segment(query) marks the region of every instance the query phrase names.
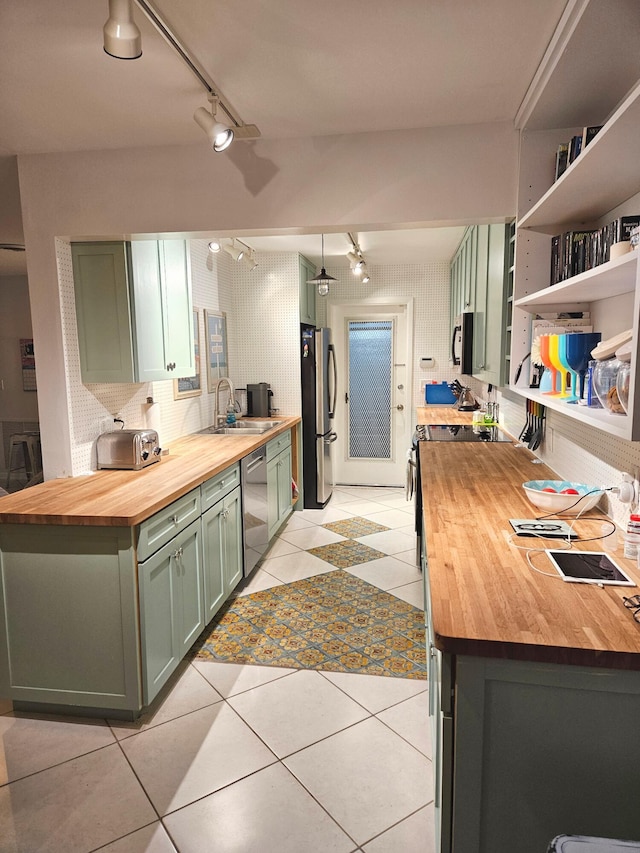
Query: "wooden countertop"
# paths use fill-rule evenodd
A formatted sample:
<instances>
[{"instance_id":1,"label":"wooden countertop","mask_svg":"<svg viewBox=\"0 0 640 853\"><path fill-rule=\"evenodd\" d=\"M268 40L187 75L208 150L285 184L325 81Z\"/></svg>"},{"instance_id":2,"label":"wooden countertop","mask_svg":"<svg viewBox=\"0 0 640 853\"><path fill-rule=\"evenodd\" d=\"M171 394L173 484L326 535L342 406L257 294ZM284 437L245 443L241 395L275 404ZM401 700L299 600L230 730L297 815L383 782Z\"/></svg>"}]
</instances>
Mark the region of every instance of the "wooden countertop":
<instances>
[{"instance_id":1,"label":"wooden countertop","mask_svg":"<svg viewBox=\"0 0 640 853\"><path fill-rule=\"evenodd\" d=\"M245 456L256 448L299 423L300 417L279 417L280 425L259 436L190 435L170 443L168 456L140 471L120 470L101 470L85 476L52 480L0 498L0 523L106 526L134 526Z\"/></svg>"},{"instance_id":2,"label":"wooden countertop","mask_svg":"<svg viewBox=\"0 0 640 853\"><path fill-rule=\"evenodd\" d=\"M447 425L464 424L471 424L473 417L473 411L459 411L451 406L435 405L419 407L416 410L417 424Z\"/></svg>"},{"instance_id":3,"label":"wooden countertop","mask_svg":"<svg viewBox=\"0 0 640 853\"><path fill-rule=\"evenodd\" d=\"M525 552L510 545L506 538L512 531L508 518L528 518L544 514L528 502L521 485L529 479L559 479L547 466L532 464L533 454L510 443L471 443L421 442L420 457L433 626L436 646L446 653L640 670L640 625L623 605L622 596L640 594L640 588L590 585L562 582L544 553L531 553L533 566L553 576L542 575L529 567ZM601 516L595 510L575 523L575 531L583 537L600 536L602 521L586 519ZM640 586L640 575L634 561L623 558L621 538L613 557ZM583 550L604 550L601 542L584 542L576 546ZM516 544L536 546L533 539L517 537ZM541 547L554 548L554 540L543 540Z\"/></svg>"}]
</instances>

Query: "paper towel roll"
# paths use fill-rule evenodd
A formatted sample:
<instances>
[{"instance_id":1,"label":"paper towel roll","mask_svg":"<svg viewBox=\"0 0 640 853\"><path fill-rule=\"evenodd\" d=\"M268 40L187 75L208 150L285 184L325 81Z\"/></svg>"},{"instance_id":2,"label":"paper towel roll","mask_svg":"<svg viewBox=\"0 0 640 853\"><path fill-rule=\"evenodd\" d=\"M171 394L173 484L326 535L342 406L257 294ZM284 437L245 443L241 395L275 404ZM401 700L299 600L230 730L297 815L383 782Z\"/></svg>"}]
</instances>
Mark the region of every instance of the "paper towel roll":
<instances>
[{"instance_id":1,"label":"paper towel roll","mask_svg":"<svg viewBox=\"0 0 640 853\"><path fill-rule=\"evenodd\" d=\"M155 430L160 437L161 430L161 407L159 403L154 402L154 403L146 405L146 428Z\"/></svg>"}]
</instances>

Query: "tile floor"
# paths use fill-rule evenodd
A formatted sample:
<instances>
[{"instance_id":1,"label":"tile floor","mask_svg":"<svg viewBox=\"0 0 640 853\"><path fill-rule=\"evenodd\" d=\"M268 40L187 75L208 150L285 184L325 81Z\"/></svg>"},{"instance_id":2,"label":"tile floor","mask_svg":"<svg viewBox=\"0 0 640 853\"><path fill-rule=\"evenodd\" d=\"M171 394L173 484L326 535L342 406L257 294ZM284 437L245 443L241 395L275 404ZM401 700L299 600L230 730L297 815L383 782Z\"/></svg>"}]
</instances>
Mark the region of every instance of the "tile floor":
<instances>
[{"instance_id":1,"label":"tile floor","mask_svg":"<svg viewBox=\"0 0 640 853\"><path fill-rule=\"evenodd\" d=\"M397 853L434 853L433 791L427 681L384 676L245 665L197 660L184 663L155 707L135 723L14 713L9 702L0 700L0 853L249 853ZM339 535L318 525L358 516L390 528L358 539L386 555L347 570L415 606L422 607L422 579L414 563L412 512L402 490L338 487L328 509L295 513L240 595L334 570L334 566L309 553L308 549L339 541Z\"/></svg>"}]
</instances>

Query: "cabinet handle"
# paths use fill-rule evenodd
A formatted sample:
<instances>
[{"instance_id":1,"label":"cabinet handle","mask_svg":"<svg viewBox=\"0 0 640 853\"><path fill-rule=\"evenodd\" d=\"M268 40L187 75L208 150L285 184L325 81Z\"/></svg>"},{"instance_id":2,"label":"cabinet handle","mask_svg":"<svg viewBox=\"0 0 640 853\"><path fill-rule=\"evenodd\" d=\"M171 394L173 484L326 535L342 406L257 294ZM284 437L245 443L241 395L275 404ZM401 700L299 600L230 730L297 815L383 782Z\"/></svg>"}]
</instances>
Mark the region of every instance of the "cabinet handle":
<instances>
[{"instance_id":1,"label":"cabinet handle","mask_svg":"<svg viewBox=\"0 0 640 853\"><path fill-rule=\"evenodd\" d=\"M179 574L181 570L184 575L184 569L182 560L183 554L183 549L181 545L174 553L174 558L176 562L176 567Z\"/></svg>"},{"instance_id":2,"label":"cabinet handle","mask_svg":"<svg viewBox=\"0 0 640 853\"><path fill-rule=\"evenodd\" d=\"M177 525L179 521L178 516L176 515L172 515L170 521L175 525Z\"/></svg>"}]
</instances>

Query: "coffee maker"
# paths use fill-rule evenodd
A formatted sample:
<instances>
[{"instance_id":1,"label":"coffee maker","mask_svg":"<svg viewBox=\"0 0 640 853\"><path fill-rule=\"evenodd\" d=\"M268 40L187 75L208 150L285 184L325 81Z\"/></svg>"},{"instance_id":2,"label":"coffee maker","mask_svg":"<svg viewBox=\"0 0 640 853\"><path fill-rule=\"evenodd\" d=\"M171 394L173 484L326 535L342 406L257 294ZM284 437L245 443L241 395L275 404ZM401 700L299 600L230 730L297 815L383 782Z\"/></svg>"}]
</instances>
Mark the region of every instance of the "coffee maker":
<instances>
[{"instance_id":1,"label":"coffee maker","mask_svg":"<svg viewBox=\"0 0 640 853\"><path fill-rule=\"evenodd\" d=\"M247 384L247 415L250 417L271 417L272 411L272 400L273 394L268 383L262 382L255 384Z\"/></svg>"}]
</instances>

